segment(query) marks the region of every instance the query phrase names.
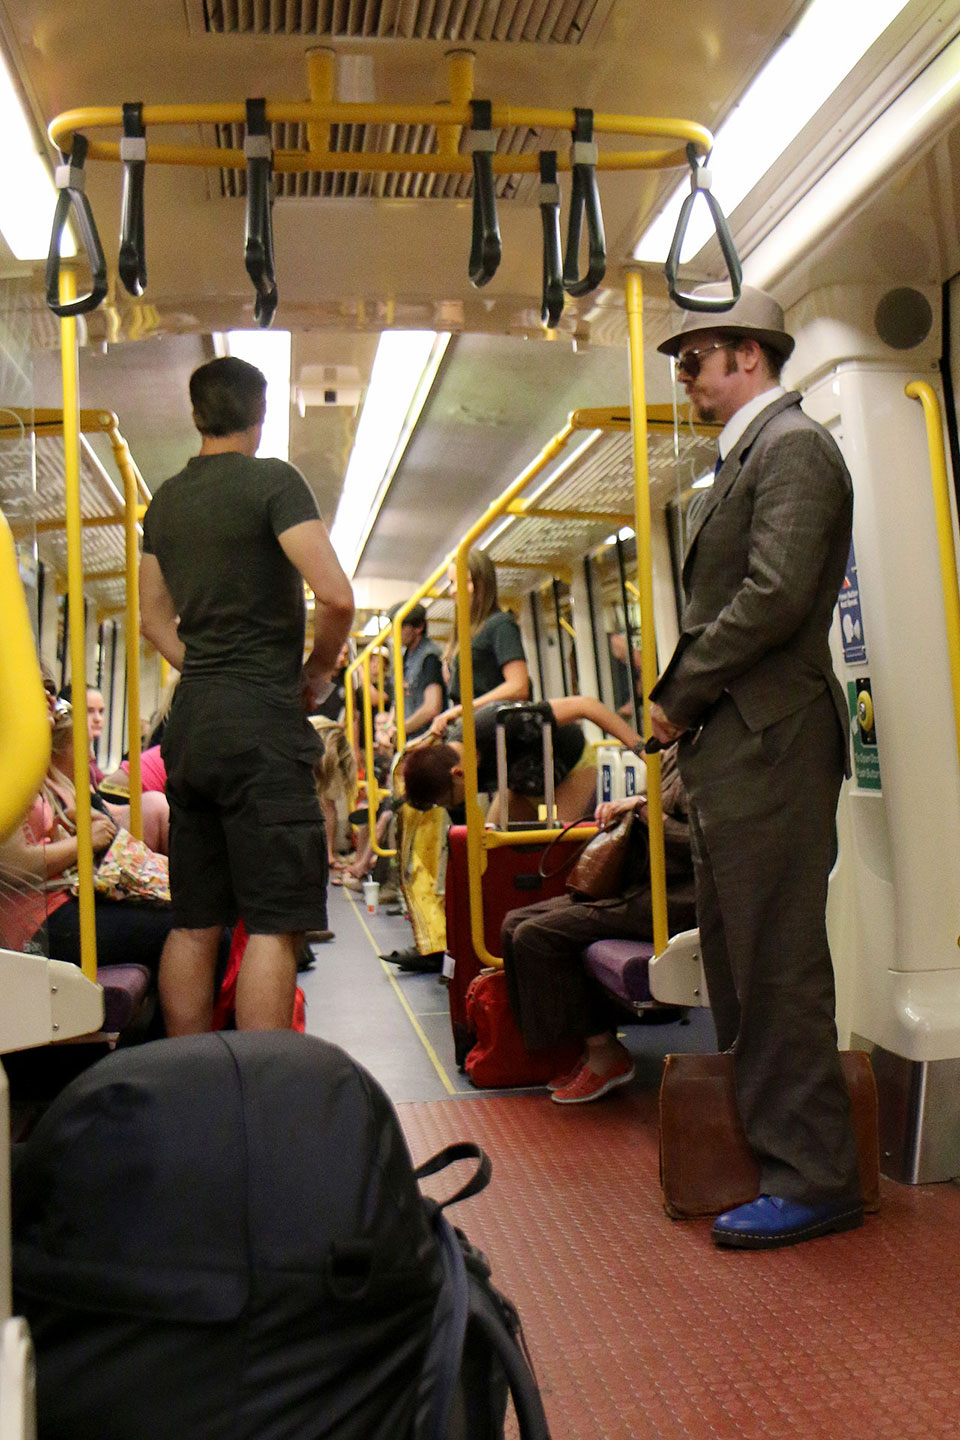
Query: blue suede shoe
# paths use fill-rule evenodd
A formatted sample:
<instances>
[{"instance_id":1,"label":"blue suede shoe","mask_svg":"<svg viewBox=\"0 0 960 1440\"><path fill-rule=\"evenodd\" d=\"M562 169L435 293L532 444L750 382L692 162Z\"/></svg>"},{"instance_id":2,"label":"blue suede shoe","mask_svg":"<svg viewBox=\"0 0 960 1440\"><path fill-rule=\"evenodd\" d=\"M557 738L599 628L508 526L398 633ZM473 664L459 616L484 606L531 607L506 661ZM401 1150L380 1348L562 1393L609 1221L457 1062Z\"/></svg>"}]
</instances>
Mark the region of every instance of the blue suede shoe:
<instances>
[{"instance_id":1,"label":"blue suede shoe","mask_svg":"<svg viewBox=\"0 0 960 1440\"><path fill-rule=\"evenodd\" d=\"M862 1206L848 1202L810 1206L776 1196L760 1195L757 1200L720 1215L713 1225L712 1238L716 1244L741 1248L770 1249L793 1244L831 1233L858 1227L864 1222Z\"/></svg>"}]
</instances>

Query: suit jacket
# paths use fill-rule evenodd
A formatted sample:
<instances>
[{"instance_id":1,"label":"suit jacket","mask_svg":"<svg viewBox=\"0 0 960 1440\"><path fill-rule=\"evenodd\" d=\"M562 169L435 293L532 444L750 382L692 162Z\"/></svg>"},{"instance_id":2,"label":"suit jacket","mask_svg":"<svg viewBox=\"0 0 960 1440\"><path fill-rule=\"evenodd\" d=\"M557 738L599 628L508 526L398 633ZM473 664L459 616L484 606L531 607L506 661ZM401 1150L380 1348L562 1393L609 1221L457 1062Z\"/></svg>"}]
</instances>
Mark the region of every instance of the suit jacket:
<instances>
[{"instance_id":1,"label":"suit jacket","mask_svg":"<svg viewBox=\"0 0 960 1440\"><path fill-rule=\"evenodd\" d=\"M845 735L848 728L847 704L830 662L828 634L849 551L852 521L852 484L840 452L829 433L800 410L800 395L793 391L771 403L752 422L725 459L714 484L692 516L683 569L684 601L680 639L671 661L652 692L670 720L694 729L703 723L713 705L728 692L748 728L756 732L798 711L829 688Z\"/></svg>"}]
</instances>

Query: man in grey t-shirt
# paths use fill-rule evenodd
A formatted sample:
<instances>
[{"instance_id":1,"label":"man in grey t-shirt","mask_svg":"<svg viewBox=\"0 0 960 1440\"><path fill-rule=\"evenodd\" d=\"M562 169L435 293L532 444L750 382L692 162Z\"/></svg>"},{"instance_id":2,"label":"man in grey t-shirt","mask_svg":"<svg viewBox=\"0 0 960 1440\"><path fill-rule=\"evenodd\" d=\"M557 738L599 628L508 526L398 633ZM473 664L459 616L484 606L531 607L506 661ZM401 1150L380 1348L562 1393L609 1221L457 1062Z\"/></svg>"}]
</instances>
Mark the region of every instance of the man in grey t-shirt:
<instances>
[{"instance_id":1,"label":"man in grey t-shirt","mask_svg":"<svg viewBox=\"0 0 960 1440\"><path fill-rule=\"evenodd\" d=\"M318 741L304 714L322 697L353 616L353 596L306 482L294 467L275 459L256 460L265 410L266 380L257 368L230 356L200 367L189 381L194 420L202 438L200 454L159 489L145 516L140 595L143 634L183 676L162 741L171 811L170 876L175 925L164 949L160 971L160 994L169 1035L196 1033L210 1029L216 956L222 928L242 918L249 935L238 984L236 1008L238 1029L286 1028L291 1022L301 933L326 927L326 845L312 771ZM304 665L304 580L315 593L314 648Z\"/></svg>"}]
</instances>

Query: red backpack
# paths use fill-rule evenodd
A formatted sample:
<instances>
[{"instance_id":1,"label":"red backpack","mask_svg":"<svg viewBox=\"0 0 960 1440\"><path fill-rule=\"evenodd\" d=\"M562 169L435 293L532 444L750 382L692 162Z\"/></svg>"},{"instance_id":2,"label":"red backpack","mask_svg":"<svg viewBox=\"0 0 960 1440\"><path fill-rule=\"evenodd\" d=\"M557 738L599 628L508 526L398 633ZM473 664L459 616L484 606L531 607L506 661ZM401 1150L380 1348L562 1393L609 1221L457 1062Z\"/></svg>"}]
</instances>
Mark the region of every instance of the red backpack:
<instances>
[{"instance_id":1,"label":"red backpack","mask_svg":"<svg viewBox=\"0 0 960 1440\"><path fill-rule=\"evenodd\" d=\"M242 919L235 927L224 977L214 1005L211 1027L214 1031L226 1028L234 1020L237 984L243 955L248 941L248 934ZM305 1033L306 1002L303 990L298 986L296 990L291 1029L300 1033Z\"/></svg>"},{"instance_id":2,"label":"red backpack","mask_svg":"<svg viewBox=\"0 0 960 1440\"><path fill-rule=\"evenodd\" d=\"M526 1048L509 1005L505 975L502 969L487 969L473 979L466 993L467 1024L477 1037L463 1064L471 1083L480 1088L544 1085L553 1078L570 1070L583 1050L582 1043L576 1040L532 1053Z\"/></svg>"}]
</instances>

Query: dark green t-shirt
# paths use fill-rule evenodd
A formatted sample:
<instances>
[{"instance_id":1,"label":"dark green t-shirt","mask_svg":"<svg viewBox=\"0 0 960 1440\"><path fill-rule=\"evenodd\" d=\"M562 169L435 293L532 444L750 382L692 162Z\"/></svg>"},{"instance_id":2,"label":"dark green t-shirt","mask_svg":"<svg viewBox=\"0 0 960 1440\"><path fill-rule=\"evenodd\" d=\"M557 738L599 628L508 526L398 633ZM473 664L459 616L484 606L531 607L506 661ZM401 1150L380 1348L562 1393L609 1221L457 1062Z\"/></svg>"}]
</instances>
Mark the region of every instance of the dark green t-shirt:
<instances>
[{"instance_id":1,"label":"dark green t-shirt","mask_svg":"<svg viewBox=\"0 0 960 1440\"><path fill-rule=\"evenodd\" d=\"M508 662L525 659L521 636L516 620L510 612L497 610L492 613L473 637L471 645L473 664L474 697L483 696L503 682L503 666ZM453 659L449 694L452 704L461 702L459 654Z\"/></svg>"},{"instance_id":2,"label":"dark green t-shirt","mask_svg":"<svg viewBox=\"0 0 960 1440\"><path fill-rule=\"evenodd\" d=\"M305 628L303 579L284 553L277 537L293 526L319 517L316 502L299 470L278 459L255 459L234 452L191 458L185 469L162 484L143 518L143 551L155 556L179 616L179 635L185 646L184 680L214 678L268 691L279 701L296 699L302 665Z\"/></svg>"}]
</instances>

